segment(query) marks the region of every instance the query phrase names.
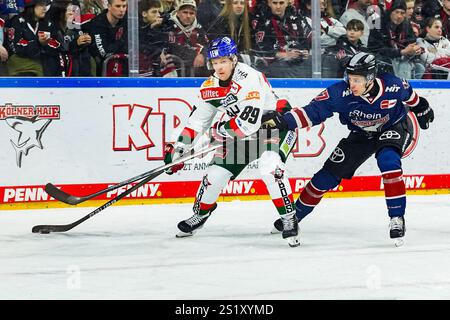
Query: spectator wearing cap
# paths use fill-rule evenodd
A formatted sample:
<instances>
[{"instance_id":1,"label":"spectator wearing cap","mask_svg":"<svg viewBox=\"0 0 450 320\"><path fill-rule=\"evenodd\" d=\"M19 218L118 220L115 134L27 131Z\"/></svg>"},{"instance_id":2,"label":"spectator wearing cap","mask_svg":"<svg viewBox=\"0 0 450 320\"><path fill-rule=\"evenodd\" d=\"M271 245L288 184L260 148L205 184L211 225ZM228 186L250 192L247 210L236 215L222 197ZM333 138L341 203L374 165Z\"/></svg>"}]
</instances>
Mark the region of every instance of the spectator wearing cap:
<instances>
[{"instance_id":1,"label":"spectator wearing cap","mask_svg":"<svg viewBox=\"0 0 450 320\"><path fill-rule=\"evenodd\" d=\"M178 4L178 8L170 14L169 19L164 22L164 30L167 34L168 38L169 53L178 56L184 61L186 68L193 67L195 71L195 76L205 76L209 74L205 66L205 52L204 48L208 45L208 39L205 31L202 26L198 22L196 17L197 13L197 6L195 0L180 0Z\"/></svg>"},{"instance_id":2,"label":"spectator wearing cap","mask_svg":"<svg viewBox=\"0 0 450 320\"><path fill-rule=\"evenodd\" d=\"M25 8L23 12L9 20L6 26L8 38L8 49L10 57L7 64L9 75L14 76L41 76L45 75L42 62L43 58L54 53L60 44L55 39L51 31L50 23L45 19L47 8L51 1L46 0L25 0Z\"/></svg>"},{"instance_id":3,"label":"spectator wearing cap","mask_svg":"<svg viewBox=\"0 0 450 320\"><path fill-rule=\"evenodd\" d=\"M404 0L396 0L387 11L382 20L380 29L373 29L370 34L368 50L380 56L380 60L388 64L392 64L392 68L395 75L402 78L411 79L421 77L425 68L420 64L415 64L420 61L419 57L421 53L421 49L416 43L416 37L408 20L406 20L406 13L407 7Z\"/></svg>"},{"instance_id":4,"label":"spectator wearing cap","mask_svg":"<svg viewBox=\"0 0 450 320\"><path fill-rule=\"evenodd\" d=\"M127 0L108 0L108 4L107 9L90 21L85 27L85 31L90 34L92 41L90 47L90 52L96 63L97 69L96 73L98 77L104 74L111 76L124 76L128 74L128 62L124 59L119 59L109 60L105 70L103 70L103 65L106 59L115 54L124 55L128 53L127 34L127 20L126 16L127 8Z\"/></svg>"}]
</instances>

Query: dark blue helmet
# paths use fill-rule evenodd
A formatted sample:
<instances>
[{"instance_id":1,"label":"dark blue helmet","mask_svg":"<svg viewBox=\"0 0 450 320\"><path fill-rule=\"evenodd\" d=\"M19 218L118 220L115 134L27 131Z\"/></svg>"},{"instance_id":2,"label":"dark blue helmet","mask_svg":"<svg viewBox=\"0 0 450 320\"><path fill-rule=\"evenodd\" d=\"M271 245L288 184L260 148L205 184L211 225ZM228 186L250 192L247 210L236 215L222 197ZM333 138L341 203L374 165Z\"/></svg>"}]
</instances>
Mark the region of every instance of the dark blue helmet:
<instances>
[{"instance_id":1,"label":"dark blue helmet","mask_svg":"<svg viewBox=\"0 0 450 320\"><path fill-rule=\"evenodd\" d=\"M208 60L223 57L232 57L237 55L238 53L237 46L234 40L229 37L220 37L213 40L210 45L207 54Z\"/></svg>"}]
</instances>

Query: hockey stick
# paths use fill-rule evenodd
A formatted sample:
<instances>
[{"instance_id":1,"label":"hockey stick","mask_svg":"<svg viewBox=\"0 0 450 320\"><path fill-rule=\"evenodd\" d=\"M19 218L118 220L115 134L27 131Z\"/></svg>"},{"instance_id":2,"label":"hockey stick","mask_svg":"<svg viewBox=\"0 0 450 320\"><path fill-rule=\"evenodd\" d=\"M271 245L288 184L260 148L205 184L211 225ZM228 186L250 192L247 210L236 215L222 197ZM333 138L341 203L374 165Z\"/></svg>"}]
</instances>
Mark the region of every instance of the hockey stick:
<instances>
[{"instance_id":1,"label":"hockey stick","mask_svg":"<svg viewBox=\"0 0 450 320\"><path fill-rule=\"evenodd\" d=\"M153 170L140 182L94 210L87 215L76 221L72 223L64 225L38 225L33 227L32 230L33 233L42 233L47 234L51 232L64 232L69 230L80 224L103 210L107 208L131 193L151 180L162 174L165 170L173 166L178 164L189 160L214 150L221 146L221 144L215 144L193 154L188 155L184 157L180 158L169 164L165 165Z\"/></svg>"},{"instance_id":2,"label":"hockey stick","mask_svg":"<svg viewBox=\"0 0 450 320\"><path fill-rule=\"evenodd\" d=\"M143 179L147 176L160 171L163 167L159 167L143 173L111 186L89 195L83 196L78 197L78 196L71 195L61 190L51 183L47 183L44 189L46 192L48 194L55 199L70 205L76 205L96 197L103 194L121 187L133 182Z\"/></svg>"}]
</instances>

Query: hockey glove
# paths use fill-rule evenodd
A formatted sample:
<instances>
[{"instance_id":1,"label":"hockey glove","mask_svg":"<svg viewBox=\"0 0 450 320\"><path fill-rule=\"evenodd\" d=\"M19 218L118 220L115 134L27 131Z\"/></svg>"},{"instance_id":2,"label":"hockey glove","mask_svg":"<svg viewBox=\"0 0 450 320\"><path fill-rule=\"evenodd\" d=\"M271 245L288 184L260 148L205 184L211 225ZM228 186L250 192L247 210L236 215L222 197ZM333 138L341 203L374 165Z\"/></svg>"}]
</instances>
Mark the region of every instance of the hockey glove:
<instances>
[{"instance_id":1,"label":"hockey glove","mask_svg":"<svg viewBox=\"0 0 450 320\"><path fill-rule=\"evenodd\" d=\"M277 129L285 131L289 130L288 129L288 124L284 119L282 115L282 114L277 111L273 110L271 110L263 115L262 118L262 123L261 128L264 129Z\"/></svg>"},{"instance_id":2,"label":"hockey glove","mask_svg":"<svg viewBox=\"0 0 450 320\"><path fill-rule=\"evenodd\" d=\"M176 143L175 146L173 144L169 143L165 146L164 153L164 162L165 164L169 164L183 156L187 149L187 145L180 143ZM169 175L171 175L176 172L180 170L184 167L184 162L183 162L168 168L165 172Z\"/></svg>"},{"instance_id":3,"label":"hockey glove","mask_svg":"<svg viewBox=\"0 0 450 320\"><path fill-rule=\"evenodd\" d=\"M420 96L420 101L418 105L416 106L411 108L411 111L415 114L417 119L419 123L420 128L425 130L429 128L429 123L433 122L434 118L434 112L432 108L430 107L428 102L425 98L421 97Z\"/></svg>"}]
</instances>

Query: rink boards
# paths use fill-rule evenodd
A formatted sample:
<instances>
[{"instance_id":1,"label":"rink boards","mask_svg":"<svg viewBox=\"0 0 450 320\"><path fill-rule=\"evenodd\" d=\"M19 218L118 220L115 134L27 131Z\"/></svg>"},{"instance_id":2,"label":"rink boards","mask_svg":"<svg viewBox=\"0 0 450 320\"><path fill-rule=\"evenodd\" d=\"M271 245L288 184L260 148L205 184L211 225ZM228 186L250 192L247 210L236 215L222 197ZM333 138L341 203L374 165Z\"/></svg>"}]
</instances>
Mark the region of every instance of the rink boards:
<instances>
[{"instance_id":1,"label":"rink boards","mask_svg":"<svg viewBox=\"0 0 450 320\"><path fill-rule=\"evenodd\" d=\"M1 102L0 107L0 163L2 170L0 186L0 208L5 209L30 207L55 207L61 205L46 194L43 188L47 182L52 182L71 194L85 195L162 165L164 143L173 141L183 127L196 102L197 90L203 79L0 79ZM420 132L417 145L403 161L404 176L408 192L419 194L448 193L450 189L450 143L447 138L450 116L446 110L446 102L450 100L450 84L446 82L411 82L419 94L426 97L435 111L435 121L429 130ZM348 130L339 123L338 117L334 116L321 125L299 131L297 145L286 166L293 191L298 194L329 156L340 139L348 135ZM164 174L125 198L122 204L191 201L195 194L200 180L211 156L189 163L181 173L170 176ZM359 168L354 179L344 181L329 196L378 195L383 194L383 188L375 159L372 158ZM231 181L223 191L221 200L267 198L267 190L259 178L258 163L254 161L235 181ZM304 105L334 81L306 80L271 80L272 85L279 96L287 99L294 105ZM113 198L118 194L114 191L96 199L101 200Z\"/></svg>"}]
</instances>

